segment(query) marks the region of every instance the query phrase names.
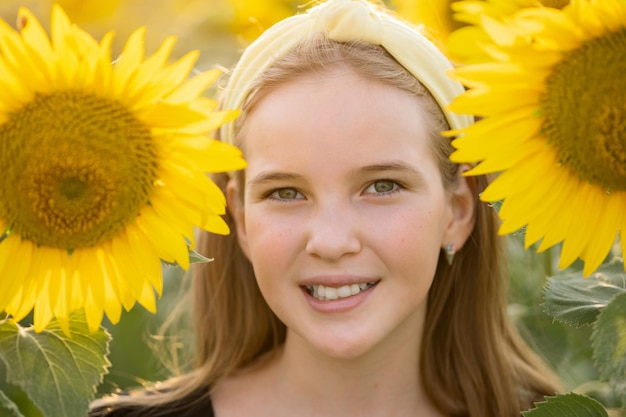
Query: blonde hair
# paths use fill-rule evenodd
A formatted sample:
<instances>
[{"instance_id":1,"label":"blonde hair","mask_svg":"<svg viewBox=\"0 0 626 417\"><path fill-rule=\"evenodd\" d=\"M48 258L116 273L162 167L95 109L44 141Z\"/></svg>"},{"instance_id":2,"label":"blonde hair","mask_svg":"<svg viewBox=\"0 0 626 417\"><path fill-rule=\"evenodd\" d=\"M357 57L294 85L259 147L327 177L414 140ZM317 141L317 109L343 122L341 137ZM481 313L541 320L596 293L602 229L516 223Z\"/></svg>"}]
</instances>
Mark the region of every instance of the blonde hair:
<instances>
[{"instance_id":1,"label":"blonde hair","mask_svg":"<svg viewBox=\"0 0 626 417\"><path fill-rule=\"evenodd\" d=\"M429 294L420 361L420 373L428 396L443 413L451 416L496 417L516 416L547 395L553 395L559 387L552 375L520 338L506 311L507 288L503 263L504 251L497 233L498 222L495 210L475 199L475 226L470 237L449 266L442 252ZM226 219L233 231L228 237L202 233L198 243L198 252L215 259L212 263L196 265L193 284L193 320L196 337L196 369L191 373L165 384L166 394L132 400L136 403L152 404L175 401L198 392L207 395L218 380L258 362L285 342L286 328L270 309L258 289L252 267L238 245L234 222L227 214ZM322 35L313 35L279 58L257 79L242 107L242 117L237 121L235 141L245 152L245 134L241 134L247 115L266 94L295 78L313 74L324 75L326 71L337 66L348 67L365 78L385 83L414 95L431 116L433 150L439 161L445 188L451 187L458 177L459 166L449 161L448 157L453 150L449 140L441 137L440 132L448 128L443 112L424 86L381 47L360 41L337 42ZM487 177L474 177L475 187L479 194L487 185ZM214 180L224 188L229 179L226 175L219 175Z\"/></svg>"}]
</instances>

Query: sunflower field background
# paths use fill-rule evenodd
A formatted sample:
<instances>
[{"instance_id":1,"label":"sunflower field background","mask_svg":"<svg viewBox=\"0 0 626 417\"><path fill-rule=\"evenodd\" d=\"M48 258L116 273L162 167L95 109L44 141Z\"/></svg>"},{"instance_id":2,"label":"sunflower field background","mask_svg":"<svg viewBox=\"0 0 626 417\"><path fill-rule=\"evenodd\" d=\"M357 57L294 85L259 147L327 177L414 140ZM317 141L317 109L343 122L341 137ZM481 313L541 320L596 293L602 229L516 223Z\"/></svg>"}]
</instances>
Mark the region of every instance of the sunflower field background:
<instances>
[{"instance_id":1,"label":"sunflower field background","mask_svg":"<svg viewBox=\"0 0 626 417\"><path fill-rule=\"evenodd\" d=\"M609 29L622 35L611 40L618 52L604 61L604 67L615 68L615 107L605 120L616 120L607 147L618 157L608 162L619 169L607 188L602 182L571 205L566 194L563 201L551 201L563 216L579 223L552 229L540 217L518 217L531 203L495 188L484 198L500 210L506 225L511 279L509 309L522 334L558 373L568 394L551 398L526 414L531 417L576 415L581 417L626 416L626 280L623 262L626 216L626 176L622 167L626 166L626 13L625 0L576 0L567 21L559 12L570 5L570 1L504 0L451 1L390 0L385 3L409 20L420 22L459 67L454 76L466 85L469 93L456 104L455 110L480 115L487 124L484 130L463 132L468 139L458 142L458 161L478 163L478 170L499 173L513 171L501 180L514 176L515 160L502 166L502 147L482 152L471 141L489 131L489 123L505 125L499 112L479 112L510 101L508 94L539 90L542 80L537 74L550 73L549 64L568 51L574 51L589 38L601 38ZM192 73L209 71L217 65L227 69L233 66L243 48L271 24L302 9L301 0L57 0L69 19L98 41L111 31L115 32L110 44L111 56L118 57L137 28L145 25L145 56L156 53L169 35L177 38L170 52L170 61L181 59L192 50L200 51ZM190 363L182 363L190 337L183 315L177 314L190 277L184 270L164 261L161 265L163 281L162 295L152 307L149 301L142 302L141 288L136 293L139 304L127 310L104 306L103 326L111 337L108 356L89 365L109 370L100 380L96 371L90 385L74 391L85 403L92 395L92 384L98 395L143 385L189 369ZM9 383L7 363L0 360L0 417L52 417L32 402L27 383ZM50 0L3 0L0 4L0 17L13 27L19 26L20 8L26 7L48 32L54 2ZM105 332L87 339L84 346L106 350ZM519 61L531 81L515 78L515 83L497 83L520 74ZM53 320L51 334L60 337L69 329ZM531 64L535 53L546 53L543 68ZM519 168L520 176L536 171L537 161ZM25 328L38 320L31 312L19 322ZM218 77L204 94L210 98L221 84ZM530 131L530 123L507 126L510 130ZM510 147L527 139L520 134L513 137ZM518 114L520 109L505 106L503 112ZM573 229L587 230L581 237L569 232ZM522 103L542 102L536 95ZM0 328L0 352L6 330ZM65 416L84 415L71 409ZM609 197L595 197L596 188ZM537 26L550 29L537 34ZM586 211L574 211L578 206L588 207ZM24 381L37 371L21 377ZM85 318L76 320L85 327ZM569 190L578 188L573 185L562 188ZM6 227L0 215L0 228Z\"/></svg>"}]
</instances>

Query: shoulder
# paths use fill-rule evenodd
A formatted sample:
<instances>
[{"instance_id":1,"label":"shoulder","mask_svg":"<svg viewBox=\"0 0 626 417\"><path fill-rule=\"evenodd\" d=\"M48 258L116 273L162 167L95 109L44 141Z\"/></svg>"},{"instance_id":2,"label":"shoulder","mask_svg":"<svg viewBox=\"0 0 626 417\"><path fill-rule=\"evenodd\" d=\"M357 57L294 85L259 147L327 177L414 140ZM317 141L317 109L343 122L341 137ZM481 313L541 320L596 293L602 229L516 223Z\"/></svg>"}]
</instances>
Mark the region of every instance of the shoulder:
<instances>
[{"instance_id":1,"label":"shoulder","mask_svg":"<svg viewBox=\"0 0 626 417\"><path fill-rule=\"evenodd\" d=\"M117 396L117 400L113 399L105 404L93 406L87 417L214 417L213 407L211 398L206 389L201 392L195 392L189 395L183 397L170 399L161 397L167 394L157 392L143 393L138 396L122 395Z\"/></svg>"}]
</instances>

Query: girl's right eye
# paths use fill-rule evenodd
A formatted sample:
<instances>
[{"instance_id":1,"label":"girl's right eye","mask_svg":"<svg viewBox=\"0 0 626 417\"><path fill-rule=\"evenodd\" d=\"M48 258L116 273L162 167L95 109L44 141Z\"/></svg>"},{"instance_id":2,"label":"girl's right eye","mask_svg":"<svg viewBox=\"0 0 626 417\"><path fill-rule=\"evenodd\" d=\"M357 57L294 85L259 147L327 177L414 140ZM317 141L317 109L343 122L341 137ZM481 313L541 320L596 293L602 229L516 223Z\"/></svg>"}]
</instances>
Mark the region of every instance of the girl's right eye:
<instances>
[{"instance_id":1,"label":"girl's right eye","mask_svg":"<svg viewBox=\"0 0 626 417\"><path fill-rule=\"evenodd\" d=\"M293 200L304 199L304 196L300 192L293 188L281 188L268 193L268 197L271 199L281 201L286 201Z\"/></svg>"}]
</instances>

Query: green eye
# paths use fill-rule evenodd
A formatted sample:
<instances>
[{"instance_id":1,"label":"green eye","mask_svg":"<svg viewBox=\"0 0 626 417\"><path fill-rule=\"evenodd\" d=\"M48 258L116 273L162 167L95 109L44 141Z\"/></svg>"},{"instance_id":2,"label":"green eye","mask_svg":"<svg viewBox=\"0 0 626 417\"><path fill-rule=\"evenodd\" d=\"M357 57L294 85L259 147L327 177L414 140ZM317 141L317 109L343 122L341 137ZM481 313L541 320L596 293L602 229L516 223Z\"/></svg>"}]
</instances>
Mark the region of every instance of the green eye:
<instances>
[{"instance_id":1,"label":"green eye","mask_svg":"<svg viewBox=\"0 0 626 417\"><path fill-rule=\"evenodd\" d=\"M396 182L389 180L381 180L373 182L366 190L366 193L387 193L395 191L398 187L398 184Z\"/></svg>"},{"instance_id":2,"label":"green eye","mask_svg":"<svg viewBox=\"0 0 626 417\"><path fill-rule=\"evenodd\" d=\"M275 199L286 200L292 200L300 198L302 198L302 195L296 190L292 188L282 188L284 189L280 189L273 192L272 195Z\"/></svg>"}]
</instances>

